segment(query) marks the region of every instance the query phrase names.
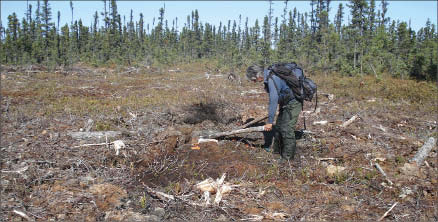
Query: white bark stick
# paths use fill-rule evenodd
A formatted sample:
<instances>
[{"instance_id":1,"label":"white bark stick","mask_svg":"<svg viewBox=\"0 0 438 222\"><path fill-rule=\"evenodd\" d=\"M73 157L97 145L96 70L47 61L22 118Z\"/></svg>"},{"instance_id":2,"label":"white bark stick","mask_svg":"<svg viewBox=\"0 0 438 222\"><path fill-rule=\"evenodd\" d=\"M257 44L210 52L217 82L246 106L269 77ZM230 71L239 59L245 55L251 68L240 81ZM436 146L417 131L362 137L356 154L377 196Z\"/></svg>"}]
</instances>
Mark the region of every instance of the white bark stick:
<instances>
[{"instance_id":1,"label":"white bark stick","mask_svg":"<svg viewBox=\"0 0 438 222\"><path fill-rule=\"evenodd\" d=\"M390 208L388 211L386 211L382 217L380 217L378 221L380 221L384 219L388 214L391 210L392 212L392 210L398 203L399 202L395 202Z\"/></svg>"},{"instance_id":2,"label":"white bark stick","mask_svg":"<svg viewBox=\"0 0 438 222\"><path fill-rule=\"evenodd\" d=\"M355 121L358 117L358 115L355 115L353 116L348 120L341 125L341 127L345 128L346 127Z\"/></svg>"},{"instance_id":3,"label":"white bark stick","mask_svg":"<svg viewBox=\"0 0 438 222\"><path fill-rule=\"evenodd\" d=\"M386 174L383 170L378 163L374 163L374 165L378 170L385 178L386 180L389 184L390 185L391 185L394 183L390 180L389 180Z\"/></svg>"},{"instance_id":4,"label":"white bark stick","mask_svg":"<svg viewBox=\"0 0 438 222\"><path fill-rule=\"evenodd\" d=\"M427 142L423 145L415 155L409 162L413 162L417 163L418 166L422 165L425 159L433 148L435 147L436 143L436 141L434 137L430 137Z\"/></svg>"},{"instance_id":5,"label":"white bark stick","mask_svg":"<svg viewBox=\"0 0 438 222\"><path fill-rule=\"evenodd\" d=\"M13 210L14 213L29 221L35 221L24 213L24 212L16 210Z\"/></svg>"}]
</instances>

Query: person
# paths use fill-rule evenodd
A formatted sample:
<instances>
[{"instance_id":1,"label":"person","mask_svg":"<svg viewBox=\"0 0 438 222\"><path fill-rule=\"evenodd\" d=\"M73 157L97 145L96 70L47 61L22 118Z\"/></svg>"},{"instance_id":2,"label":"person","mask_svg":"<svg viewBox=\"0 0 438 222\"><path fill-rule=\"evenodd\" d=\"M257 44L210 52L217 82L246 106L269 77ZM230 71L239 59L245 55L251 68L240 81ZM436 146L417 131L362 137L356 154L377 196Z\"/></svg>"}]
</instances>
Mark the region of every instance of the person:
<instances>
[{"instance_id":1,"label":"person","mask_svg":"<svg viewBox=\"0 0 438 222\"><path fill-rule=\"evenodd\" d=\"M298 101L295 98L292 91L283 79L271 73L271 71L260 66L255 65L248 67L246 74L247 78L255 82L263 82L265 90L269 95L268 120L264 127L265 131L268 132L273 131L274 141L272 152L275 154L279 154L283 160L292 160L296 152L295 126L302 108L302 104ZM279 108L279 112L274 128L273 124L278 106ZM265 143L265 150L270 151L269 146L270 144Z\"/></svg>"}]
</instances>

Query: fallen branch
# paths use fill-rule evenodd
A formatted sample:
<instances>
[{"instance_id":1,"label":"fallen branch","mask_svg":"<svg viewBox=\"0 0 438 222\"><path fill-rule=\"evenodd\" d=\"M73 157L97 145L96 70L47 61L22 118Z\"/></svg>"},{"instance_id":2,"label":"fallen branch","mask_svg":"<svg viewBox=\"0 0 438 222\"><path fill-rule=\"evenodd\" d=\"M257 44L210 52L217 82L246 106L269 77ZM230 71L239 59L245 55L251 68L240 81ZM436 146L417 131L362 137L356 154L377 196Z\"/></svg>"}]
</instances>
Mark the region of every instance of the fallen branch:
<instances>
[{"instance_id":1,"label":"fallen branch","mask_svg":"<svg viewBox=\"0 0 438 222\"><path fill-rule=\"evenodd\" d=\"M99 131L97 132L69 132L68 135L70 136L74 139L101 139L107 137L109 138L114 137L120 136L127 133L128 134L133 134L136 132L124 131Z\"/></svg>"},{"instance_id":2,"label":"fallen branch","mask_svg":"<svg viewBox=\"0 0 438 222\"><path fill-rule=\"evenodd\" d=\"M108 140L106 136L106 141L105 143L89 144L85 144L81 145L72 147L75 148L83 147L94 146L99 146L106 145L108 149L110 145L114 145L114 148L116 152L117 157L118 156L121 149L125 148L126 146L122 140L117 140L112 142L108 142Z\"/></svg>"},{"instance_id":3,"label":"fallen branch","mask_svg":"<svg viewBox=\"0 0 438 222\"><path fill-rule=\"evenodd\" d=\"M260 117L253 120L237 128L238 129L242 129L247 128L247 127L263 120L267 119L269 117L267 116L262 116L264 117Z\"/></svg>"},{"instance_id":4,"label":"fallen branch","mask_svg":"<svg viewBox=\"0 0 438 222\"><path fill-rule=\"evenodd\" d=\"M14 213L20 216L25 219L27 219L29 221L36 221L34 220L25 214L24 212L16 210L13 210L13 214Z\"/></svg>"},{"instance_id":5,"label":"fallen branch","mask_svg":"<svg viewBox=\"0 0 438 222\"><path fill-rule=\"evenodd\" d=\"M109 145L113 143L104 142L106 143L87 144L84 144L72 147L74 148L85 147L92 146L96 146Z\"/></svg>"},{"instance_id":6,"label":"fallen branch","mask_svg":"<svg viewBox=\"0 0 438 222\"><path fill-rule=\"evenodd\" d=\"M435 147L436 143L436 141L434 137L430 137L427 142L423 145L411 160L408 161L411 162L415 162L419 166L423 163L425 159L433 148Z\"/></svg>"},{"instance_id":7,"label":"fallen branch","mask_svg":"<svg viewBox=\"0 0 438 222\"><path fill-rule=\"evenodd\" d=\"M390 180L389 180L386 174L383 170L378 163L374 163L374 165L378 170L385 178L386 180L389 184L390 185L391 185L394 183Z\"/></svg>"},{"instance_id":8,"label":"fallen branch","mask_svg":"<svg viewBox=\"0 0 438 222\"><path fill-rule=\"evenodd\" d=\"M333 160L337 160L337 158L317 158L318 161L324 161Z\"/></svg>"},{"instance_id":9,"label":"fallen branch","mask_svg":"<svg viewBox=\"0 0 438 222\"><path fill-rule=\"evenodd\" d=\"M166 194L162 192L156 191L152 189L143 183L143 185L146 189L147 192L152 195L160 199L161 200L167 202L176 200L174 199L176 198L172 195Z\"/></svg>"},{"instance_id":10,"label":"fallen branch","mask_svg":"<svg viewBox=\"0 0 438 222\"><path fill-rule=\"evenodd\" d=\"M260 132L264 131L264 126L257 126L259 127L254 127L242 129L240 129L229 131L212 134L209 135L204 138L217 138L225 136L227 136L244 133Z\"/></svg>"},{"instance_id":11,"label":"fallen branch","mask_svg":"<svg viewBox=\"0 0 438 222\"><path fill-rule=\"evenodd\" d=\"M398 203L399 202L395 202L390 208L388 211L386 211L382 217L380 217L378 221L382 221L388 214L391 210L392 212L392 210Z\"/></svg>"},{"instance_id":12,"label":"fallen branch","mask_svg":"<svg viewBox=\"0 0 438 222\"><path fill-rule=\"evenodd\" d=\"M355 121L358 117L357 113L356 115L353 116L348 120L341 125L341 127L345 128L346 127Z\"/></svg>"}]
</instances>

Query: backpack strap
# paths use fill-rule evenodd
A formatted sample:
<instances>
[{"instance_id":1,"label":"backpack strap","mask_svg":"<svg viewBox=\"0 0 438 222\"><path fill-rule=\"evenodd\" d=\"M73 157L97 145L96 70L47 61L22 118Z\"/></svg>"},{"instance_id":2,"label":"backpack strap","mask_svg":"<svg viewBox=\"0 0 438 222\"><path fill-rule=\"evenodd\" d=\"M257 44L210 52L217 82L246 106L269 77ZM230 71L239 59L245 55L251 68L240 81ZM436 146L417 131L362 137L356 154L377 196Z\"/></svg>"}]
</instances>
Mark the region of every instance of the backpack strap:
<instances>
[{"instance_id":1,"label":"backpack strap","mask_svg":"<svg viewBox=\"0 0 438 222\"><path fill-rule=\"evenodd\" d=\"M270 70L270 72L268 76L268 79L271 79L273 81L274 85L274 86L276 89L278 96L279 98L280 94L280 93L277 85L275 81L272 77L273 73L272 72L274 71Z\"/></svg>"}]
</instances>

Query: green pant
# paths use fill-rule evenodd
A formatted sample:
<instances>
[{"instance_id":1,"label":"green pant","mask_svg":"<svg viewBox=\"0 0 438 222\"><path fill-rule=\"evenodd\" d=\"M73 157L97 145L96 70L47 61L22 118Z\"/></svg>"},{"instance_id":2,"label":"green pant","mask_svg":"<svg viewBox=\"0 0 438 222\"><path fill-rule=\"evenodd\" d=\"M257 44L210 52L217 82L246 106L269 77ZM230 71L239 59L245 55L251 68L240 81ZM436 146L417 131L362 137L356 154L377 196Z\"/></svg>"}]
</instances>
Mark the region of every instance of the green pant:
<instances>
[{"instance_id":1,"label":"green pant","mask_svg":"<svg viewBox=\"0 0 438 222\"><path fill-rule=\"evenodd\" d=\"M280 109L278 117L274 128L275 132L275 136L274 140L273 151L275 153L279 153L283 158L288 160L293 159L296 151L295 125L296 125L299 115L302 110L302 104L295 100L294 100L283 106Z\"/></svg>"}]
</instances>

